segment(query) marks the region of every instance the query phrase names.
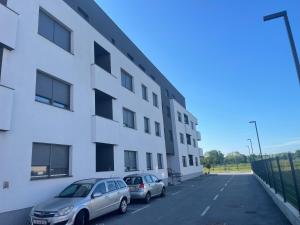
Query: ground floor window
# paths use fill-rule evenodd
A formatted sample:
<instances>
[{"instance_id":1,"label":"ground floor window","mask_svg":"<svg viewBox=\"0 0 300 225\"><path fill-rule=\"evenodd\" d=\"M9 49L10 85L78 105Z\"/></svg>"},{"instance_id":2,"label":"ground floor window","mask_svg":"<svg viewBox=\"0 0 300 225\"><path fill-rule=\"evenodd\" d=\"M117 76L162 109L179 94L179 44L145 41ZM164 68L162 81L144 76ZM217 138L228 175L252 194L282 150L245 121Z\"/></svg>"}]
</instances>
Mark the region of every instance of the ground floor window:
<instances>
[{"instance_id":1,"label":"ground floor window","mask_svg":"<svg viewBox=\"0 0 300 225\"><path fill-rule=\"evenodd\" d=\"M186 156L182 156L182 159L183 167L187 167L187 163Z\"/></svg>"},{"instance_id":2,"label":"ground floor window","mask_svg":"<svg viewBox=\"0 0 300 225\"><path fill-rule=\"evenodd\" d=\"M153 168L153 167L152 163L153 165L152 160L152 153L146 153L146 160L147 166L147 170L152 170Z\"/></svg>"},{"instance_id":3,"label":"ground floor window","mask_svg":"<svg viewBox=\"0 0 300 225\"><path fill-rule=\"evenodd\" d=\"M31 176L32 179L47 178L54 177L69 176L69 161L70 147L65 145L48 144L40 143L33 143L32 155Z\"/></svg>"},{"instance_id":4,"label":"ground floor window","mask_svg":"<svg viewBox=\"0 0 300 225\"><path fill-rule=\"evenodd\" d=\"M124 160L125 170L126 172L131 171L136 171L138 170L137 163L137 152L135 151L131 151L125 150L124 153Z\"/></svg>"},{"instance_id":5,"label":"ground floor window","mask_svg":"<svg viewBox=\"0 0 300 225\"><path fill-rule=\"evenodd\" d=\"M159 154L158 152L157 157L158 169L163 169L163 156L160 152Z\"/></svg>"},{"instance_id":6,"label":"ground floor window","mask_svg":"<svg viewBox=\"0 0 300 225\"><path fill-rule=\"evenodd\" d=\"M189 165L192 166L194 165L194 162L193 155L188 155L189 159Z\"/></svg>"},{"instance_id":7,"label":"ground floor window","mask_svg":"<svg viewBox=\"0 0 300 225\"><path fill-rule=\"evenodd\" d=\"M109 171L114 171L114 146L111 144L100 143L96 143L96 172Z\"/></svg>"},{"instance_id":8,"label":"ground floor window","mask_svg":"<svg viewBox=\"0 0 300 225\"><path fill-rule=\"evenodd\" d=\"M199 158L195 157L195 165L198 166L199 164L198 163L198 159Z\"/></svg>"}]
</instances>

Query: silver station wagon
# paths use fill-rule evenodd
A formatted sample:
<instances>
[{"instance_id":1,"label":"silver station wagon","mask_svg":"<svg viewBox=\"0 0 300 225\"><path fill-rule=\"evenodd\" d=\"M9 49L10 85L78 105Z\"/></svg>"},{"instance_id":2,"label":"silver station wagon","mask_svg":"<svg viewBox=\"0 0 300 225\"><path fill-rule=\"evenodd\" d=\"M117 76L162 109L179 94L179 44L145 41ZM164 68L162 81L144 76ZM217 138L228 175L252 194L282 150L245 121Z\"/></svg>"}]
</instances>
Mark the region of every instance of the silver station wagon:
<instances>
[{"instance_id":1,"label":"silver station wagon","mask_svg":"<svg viewBox=\"0 0 300 225\"><path fill-rule=\"evenodd\" d=\"M30 218L31 225L88 225L90 220L100 216L113 211L118 210L122 213L127 212L127 206L130 202L130 196L129 189L125 182L122 179L114 178L108 179L93 179L81 180L73 183L66 188L57 196L50 200L40 204L32 208Z\"/></svg>"},{"instance_id":2,"label":"silver station wagon","mask_svg":"<svg viewBox=\"0 0 300 225\"><path fill-rule=\"evenodd\" d=\"M164 182L156 177L155 175L149 174L143 173L145 174L136 174L130 175L125 177L124 180L130 189L131 198L134 199L144 199L145 203L149 203L151 198L156 196L160 196L164 197L166 193L166 188Z\"/></svg>"}]
</instances>

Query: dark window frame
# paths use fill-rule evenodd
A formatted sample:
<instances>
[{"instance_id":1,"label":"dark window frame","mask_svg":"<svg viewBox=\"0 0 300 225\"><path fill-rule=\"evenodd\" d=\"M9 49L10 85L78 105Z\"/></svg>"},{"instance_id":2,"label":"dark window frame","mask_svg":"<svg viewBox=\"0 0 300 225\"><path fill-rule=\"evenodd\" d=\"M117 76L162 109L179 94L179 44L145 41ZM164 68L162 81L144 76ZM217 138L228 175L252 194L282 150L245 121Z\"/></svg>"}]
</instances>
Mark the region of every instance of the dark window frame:
<instances>
[{"instance_id":1,"label":"dark window frame","mask_svg":"<svg viewBox=\"0 0 300 225\"><path fill-rule=\"evenodd\" d=\"M136 113L133 111L127 108L123 107L123 123L124 127L136 130L137 125L136 122ZM133 116L133 126L132 126L127 123L129 120L127 121L125 121L125 117L124 113L126 112L127 113L131 113Z\"/></svg>"},{"instance_id":2,"label":"dark window frame","mask_svg":"<svg viewBox=\"0 0 300 225\"><path fill-rule=\"evenodd\" d=\"M155 134L157 137L161 137L161 127L159 122L155 121Z\"/></svg>"},{"instance_id":3,"label":"dark window frame","mask_svg":"<svg viewBox=\"0 0 300 225\"><path fill-rule=\"evenodd\" d=\"M187 167L187 161L186 156L182 156L182 159L183 167Z\"/></svg>"},{"instance_id":4,"label":"dark window frame","mask_svg":"<svg viewBox=\"0 0 300 225\"><path fill-rule=\"evenodd\" d=\"M189 162L189 166L193 166L194 164L194 156L192 155L188 155Z\"/></svg>"},{"instance_id":5,"label":"dark window frame","mask_svg":"<svg viewBox=\"0 0 300 225\"><path fill-rule=\"evenodd\" d=\"M53 43L57 46L66 51L72 54L72 37L73 31L67 26L54 16L46 10L41 7L39 9L39 17L38 30L38 34L49 41ZM40 19L41 13L42 13L51 20L52 20L54 28L53 29L52 39L51 39L47 36L41 33L40 28ZM67 48L62 47L56 40L55 42L55 25L57 25L68 33L68 38L69 42Z\"/></svg>"},{"instance_id":6,"label":"dark window frame","mask_svg":"<svg viewBox=\"0 0 300 225\"><path fill-rule=\"evenodd\" d=\"M144 117L144 132L148 134L151 134L151 131L150 118L146 117Z\"/></svg>"},{"instance_id":7,"label":"dark window frame","mask_svg":"<svg viewBox=\"0 0 300 225\"><path fill-rule=\"evenodd\" d=\"M136 151L128 150L124 150L124 162L125 172L139 171L137 170L139 170L138 167L138 152ZM125 166L129 166L127 165L126 164L126 159L125 157L126 153L130 154L134 154L135 156L135 165L131 168L132 165L128 165L130 166L128 167ZM127 169L128 168L130 169Z\"/></svg>"},{"instance_id":8,"label":"dark window frame","mask_svg":"<svg viewBox=\"0 0 300 225\"><path fill-rule=\"evenodd\" d=\"M135 93L134 82L134 77L126 71L125 70L121 68L121 86L133 93ZM128 81L130 81L129 84L131 85L128 85ZM130 79L127 79L128 78Z\"/></svg>"},{"instance_id":9,"label":"dark window frame","mask_svg":"<svg viewBox=\"0 0 300 225\"><path fill-rule=\"evenodd\" d=\"M41 70L37 70L36 73L36 80L35 97L35 101L41 103L56 107L62 109L71 111L71 98L72 88L72 84L69 83L65 81L47 73ZM54 99L54 95L53 82L57 82L67 86L68 88L68 104L65 104ZM44 76L51 80L51 98L49 98L38 93L37 86L38 75L39 76Z\"/></svg>"},{"instance_id":10,"label":"dark window frame","mask_svg":"<svg viewBox=\"0 0 300 225\"><path fill-rule=\"evenodd\" d=\"M50 179L58 178L69 177L71 176L71 147L70 145L54 144L37 142L33 142L32 145L31 167L31 180ZM61 175L63 174L59 175L51 174L53 170L51 169L54 167L51 167L52 163L53 155L54 154L53 151L54 146L58 146L67 148L68 153L68 157L67 159L68 161L67 166L65 169L68 171L67 174ZM48 161L48 165L33 165L34 149L35 145L44 145L50 147L49 157ZM33 167L44 167L46 166L47 168L47 174L42 176L34 176L32 175L32 171Z\"/></svg>"},{"instance_id":11,"label":"dark window frame","mask_svg":"<svg viewBox=\"0 0 300 225\"><path fill-rule=\"evenodd\" d=\"M159 108L158 95L156 93L152 92L153 106L157 107L158 108Z\"/></svg>"},{"instance_id":12,"label":"dark window frame","mask_svg":"<svg viewBox=\"0 0 300 225\"><path fill-rule=\"evenodd\" d=\"M164 169L163 156L163 154L161 153L157 153L157 159L158 169Z\"/></svg>"},{"instance_id":13,"label":"dark window frame","mask_svg":"<svg viewBox=\"0 0 300 225\"><path fill-rule=\"evenodd\" d=\"M146 101L149 101L148 88L146 85L142 84L141 86L142 94L142 99Z\"/></svg>"},{"instance_id":14,"label":"dark window frame","mask_svg":"<svg viewBox=\"0 0 300 225\"><path fill-rule=\"evenodd\" d=\"M146 164L147 170L153 170L153 154L149 152L146 152ZM149 157L151 158L148 158Z\"/></svg>"}]
</instances>

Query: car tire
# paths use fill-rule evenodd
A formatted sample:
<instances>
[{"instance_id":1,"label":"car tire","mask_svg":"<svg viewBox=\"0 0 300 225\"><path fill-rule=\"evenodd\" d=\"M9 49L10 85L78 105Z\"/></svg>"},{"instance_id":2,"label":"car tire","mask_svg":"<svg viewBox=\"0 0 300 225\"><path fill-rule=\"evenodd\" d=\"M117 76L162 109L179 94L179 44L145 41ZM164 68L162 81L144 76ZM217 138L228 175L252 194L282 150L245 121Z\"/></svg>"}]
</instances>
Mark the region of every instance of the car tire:
<instances>
[{"instance_id":1,"label":"car tire","mask_svg":"<svg viewBox=\"0 0 300 225\"><path fill-rule=\"evenodd\" d=\"M74 222L74 225L88 225L89 218L88 217L87 213L84 211L80 211L77 215Z\"/></svg>"},{"instance_id":2,"label":"car tire","mask_svg":"<svg viewBox=\"0 0 300 225\"><path fill-rule=\"evenodd\" d=\"M127 200L124 198L123 198L120 203L119 210L119 211L121 214L125 214L127 210L127 205L128 207Z\"/></svg>"},{"instance_id":3,"label":"car tire","mask_svg":"<svg viewBox=\"0 0 300 225\"><path fill-rule=\"evenodd\" d=\"M146 195L144 200L146 204L147 203L148 204L149 203L151 199L151 195L149 191Z\"/></svg>"},{"instance_id":4,"label":"car tire","mask_svg":"<svg viewBox=\"0 0 300 225\"><path fill-rule=\"evenodd\" d=\"M165 187L163 187L160 195L161 197L165 197L166 195L166 191Z\"/></svg>"}]
</instances>

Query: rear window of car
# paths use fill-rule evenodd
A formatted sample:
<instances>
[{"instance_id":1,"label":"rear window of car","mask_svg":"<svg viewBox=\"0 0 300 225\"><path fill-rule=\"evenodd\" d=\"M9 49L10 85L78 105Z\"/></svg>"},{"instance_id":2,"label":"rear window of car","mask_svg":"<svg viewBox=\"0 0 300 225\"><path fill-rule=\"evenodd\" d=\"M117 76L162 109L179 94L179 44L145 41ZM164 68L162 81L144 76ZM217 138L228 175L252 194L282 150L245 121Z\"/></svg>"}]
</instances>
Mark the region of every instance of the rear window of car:
<instances>
[{"instance_id":1,"label":"rear window of car","mask_svg":"<svg viewBox=\"0 0 300 225\"><path fill-rule=\"evenodd\" d=\"M127 185L133 185L142 184L143 182L142 178L140 177L125 177L124 180L125 181Z\"/></svg>"}]
</instances>

